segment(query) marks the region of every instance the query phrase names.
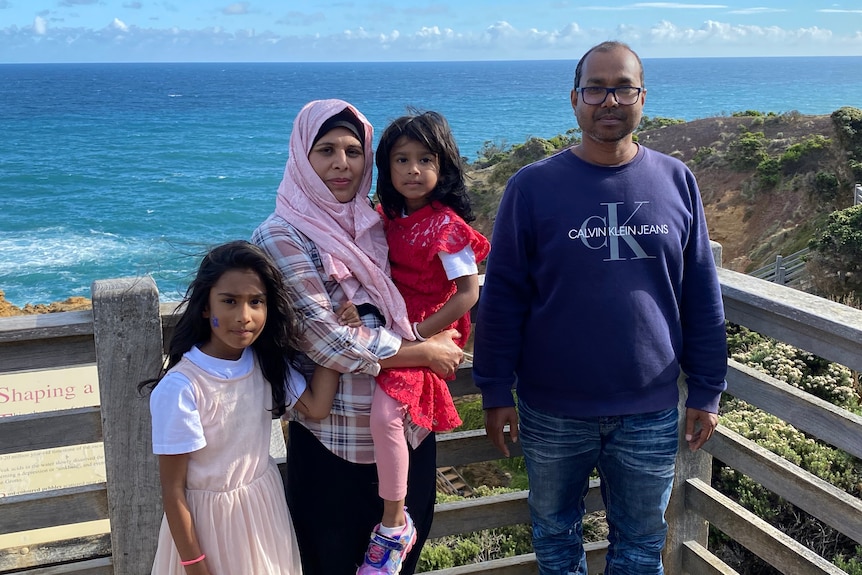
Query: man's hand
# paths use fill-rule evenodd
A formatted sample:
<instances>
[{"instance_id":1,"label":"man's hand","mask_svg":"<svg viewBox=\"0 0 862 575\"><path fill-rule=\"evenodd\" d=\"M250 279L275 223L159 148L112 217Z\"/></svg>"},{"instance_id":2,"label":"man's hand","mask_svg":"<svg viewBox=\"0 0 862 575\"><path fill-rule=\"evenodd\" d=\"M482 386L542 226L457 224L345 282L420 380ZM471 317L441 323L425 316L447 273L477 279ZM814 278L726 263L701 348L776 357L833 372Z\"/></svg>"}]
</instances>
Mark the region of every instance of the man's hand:
<instances>
[{"instance_id":1,"label":"man's hand","mask_svg":"<svg viewBox=\"0 0 862 575\"><path fill-rule=\"evenodd\" d=\"M718 416L717 414L691 408L686 408L685 437L691 452L697 451L713 434L718 424Z\"/></svg>"},{"instance_id":2,"label":"man's hand","mask_svg":"<svg viewBox=\"0 0 862 575\"><path fill-rule=\"evenodd\" d=\"M499 407L497 408L490 408L485 410L485 425L486 435L495 447L506 457L510 456L509 450L506 444L504 434L504 428L507 423L509 426L509 434L512 442L517 444L519 431L518 426L518 416L514 407Z\"/></svg>"}]
</instances>

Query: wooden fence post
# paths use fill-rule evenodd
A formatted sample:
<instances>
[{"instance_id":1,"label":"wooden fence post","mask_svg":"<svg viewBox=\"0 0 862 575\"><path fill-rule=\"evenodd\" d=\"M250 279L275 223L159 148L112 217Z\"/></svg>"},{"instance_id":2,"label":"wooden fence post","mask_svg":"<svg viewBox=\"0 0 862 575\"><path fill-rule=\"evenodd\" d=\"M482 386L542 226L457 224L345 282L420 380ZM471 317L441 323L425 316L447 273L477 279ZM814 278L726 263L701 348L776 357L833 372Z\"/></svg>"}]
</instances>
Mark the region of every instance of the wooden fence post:
<instances>
[{"instance_id":1,"label":"wooden fence post","mask_svg":"<svg viewBox=\"0 0 862 575\"><path fill-rule=\"evenodd\" d=\"M783 256L777 254L775 264L775 273L774 277L773 282L778 284L785 285L785 275L786 269L783 264Z\"/></svg>"},{"instance_id":2,"label":"wooden fence post","mask_svg":"<svg viewBox=\"0 0 862 575\"><path fill-rule=\"evenodd\" d=\"M157 376L162 362L162 332L157 289L152 277L95 280L91 288L92 296L97 367L100 390L108 501L114 573L118 575L150 573L162 515L161 497L156 458L152 453L151 425L147 397L138 395L137 382Z\"/></svg>"},{"instance_id":3,"label":"wooden fence post","mask_svg":"<svg viewBox=\"0 0 862 575\"><path fill-rule=\"evenodd\" d=\"M707 484L711 483L712 457L702 449L693 453L688 450L684 439L685 413L685 403L687 396L687 387L683 373L678 381L680 394L679 411L680 437L679 441L680 449L676 458L674 482L671 497L666 514L668 533L663 554L664 570L669 575L679 575L683 574L682 563L682 553L686 541L696 541L706 548L708 541L708 522L696 514L688 512L685 505L685 492L687 479L699 478Z\"/></svg>"},{"instance_id":4,"label":"wooden fence post","mask_svg":"<svg viewBox=\"0 0 862 575\"><path fill-rule=\"evenodd\" d=\"M685 505L685 491L687 479L698 478L707 484L711 484L712 456L702 449L694 453L689 451L684 440L685 426L685 407L688 391L685 381L685 374L681 373L678 380L679 394L679 441L680 449L676 457L674 483L666 515L668 526L668 533L663 554L664 571L669 575L679 575L683 574L682 555L685 541L695 541L706 547L708 542L708 522L693 513L687 512ZM719 243L711 241L712 254L717 268L722 266L722 247Z\"/></svg>"}]
</instances>

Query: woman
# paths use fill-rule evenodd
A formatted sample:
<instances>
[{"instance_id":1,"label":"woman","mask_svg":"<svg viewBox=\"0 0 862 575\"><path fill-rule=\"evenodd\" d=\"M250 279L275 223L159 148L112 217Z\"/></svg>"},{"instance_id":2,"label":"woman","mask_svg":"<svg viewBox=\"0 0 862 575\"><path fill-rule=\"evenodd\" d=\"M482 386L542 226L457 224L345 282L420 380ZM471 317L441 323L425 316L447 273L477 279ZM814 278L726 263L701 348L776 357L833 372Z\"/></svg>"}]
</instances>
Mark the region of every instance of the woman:
<instances>
[{"instance_id":1,"label":"woman","mask_svg":"<svg viewBox=\"0 0 862 575\"><path fill-rule=\"evenodd\" d=\"M305 575L353 575L367 552L372 553L368 537L382 513L369 420L375 375L384 367L427 366L444 377L455 372L463 354L453 340L458 334L451 329L423 342L414 341L403 300L389 278L387 248L381 221L368 200L373 166L372 126L356 108L341 100L322 100L308 103L296 117L290 139L289 156L273 214L253 233L253 241L265 249L280 267L304 322L304 372L309 378L316 363L343 373L331 415L317 422L298 415L289 425L286 491L297 534ZM412 574L432 520L435 495L436 444L433 435L411 423L406 434L411 446L409 491L405 502L415 522L417 539L400 572ZM342 326L335 312L347 302L354 302L361 316L363 327Z\"/></svg>"}]
</instances>

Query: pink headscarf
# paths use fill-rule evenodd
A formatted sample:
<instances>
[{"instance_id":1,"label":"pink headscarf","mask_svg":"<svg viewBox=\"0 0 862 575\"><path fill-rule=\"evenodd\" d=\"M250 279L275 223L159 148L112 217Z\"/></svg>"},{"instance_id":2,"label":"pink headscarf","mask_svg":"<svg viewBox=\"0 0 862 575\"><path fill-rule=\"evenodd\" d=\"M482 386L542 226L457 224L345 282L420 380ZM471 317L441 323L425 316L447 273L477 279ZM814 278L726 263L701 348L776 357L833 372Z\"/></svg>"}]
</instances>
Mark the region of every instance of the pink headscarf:
<instances>
[{"instance_id":1,"label":"pink headscarf","mask_svg":"<svg viewBox=\"0 0 862 575\"><path fill-rule=\"evenodd\" d=\"M277 196L275 212L313 241L318 249L325 273L340 284L348 298L355 304L370 303L376 306L384 316L388 327L406 339L414 339L408 319L404 300L389 277L388 249L380 217L367 200L371 185L373 158L373 127L357 109L345 101L331 99L308 102L300 111L294 122L289 144L289 156ZM326 120L345 109L349 110L364 127L364 173L357 193L352 201L344 203L339 202L311 166L308 156L318 131Z\"/></svg>"}]
</instances>

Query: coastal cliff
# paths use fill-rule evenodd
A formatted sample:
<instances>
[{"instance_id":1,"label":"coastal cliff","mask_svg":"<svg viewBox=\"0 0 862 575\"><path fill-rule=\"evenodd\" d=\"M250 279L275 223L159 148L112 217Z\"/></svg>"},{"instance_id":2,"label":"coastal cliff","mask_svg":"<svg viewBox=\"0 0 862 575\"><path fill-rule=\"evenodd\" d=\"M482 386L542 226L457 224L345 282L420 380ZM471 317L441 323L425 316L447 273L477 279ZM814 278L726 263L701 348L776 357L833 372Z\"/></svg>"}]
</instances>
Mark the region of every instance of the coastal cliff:
<instances>
[{"instance_id":1,"label":"coastal cliff","mask_svg":"<svg viewBox=\"0 0 862 575\"><path fill-rule=\"evenodd\" d=\"M789 255L807 246L829 214L853 205L853 187L862 175L862 152L857 153L853 145L848 146L846 133L862 133L854 123L862 113L854 108L843 108L830 115L805 115L794 112L776 114L751 111L684 122L666 118L645 118L636 134L639 143L684 161L696 176L703 200L710 238L723 245L723 267L745 273L774 262L777 255ZM489 237L505 181L521 166L564 148L579 140L579 133L572 132L549 139L532 138L525 143L505 149L488 143L484 158L473 164L471 192L477 219L474 225ZM851 125L847 125L842 116L849 116Z\"/></svg>"}]
</instances>

